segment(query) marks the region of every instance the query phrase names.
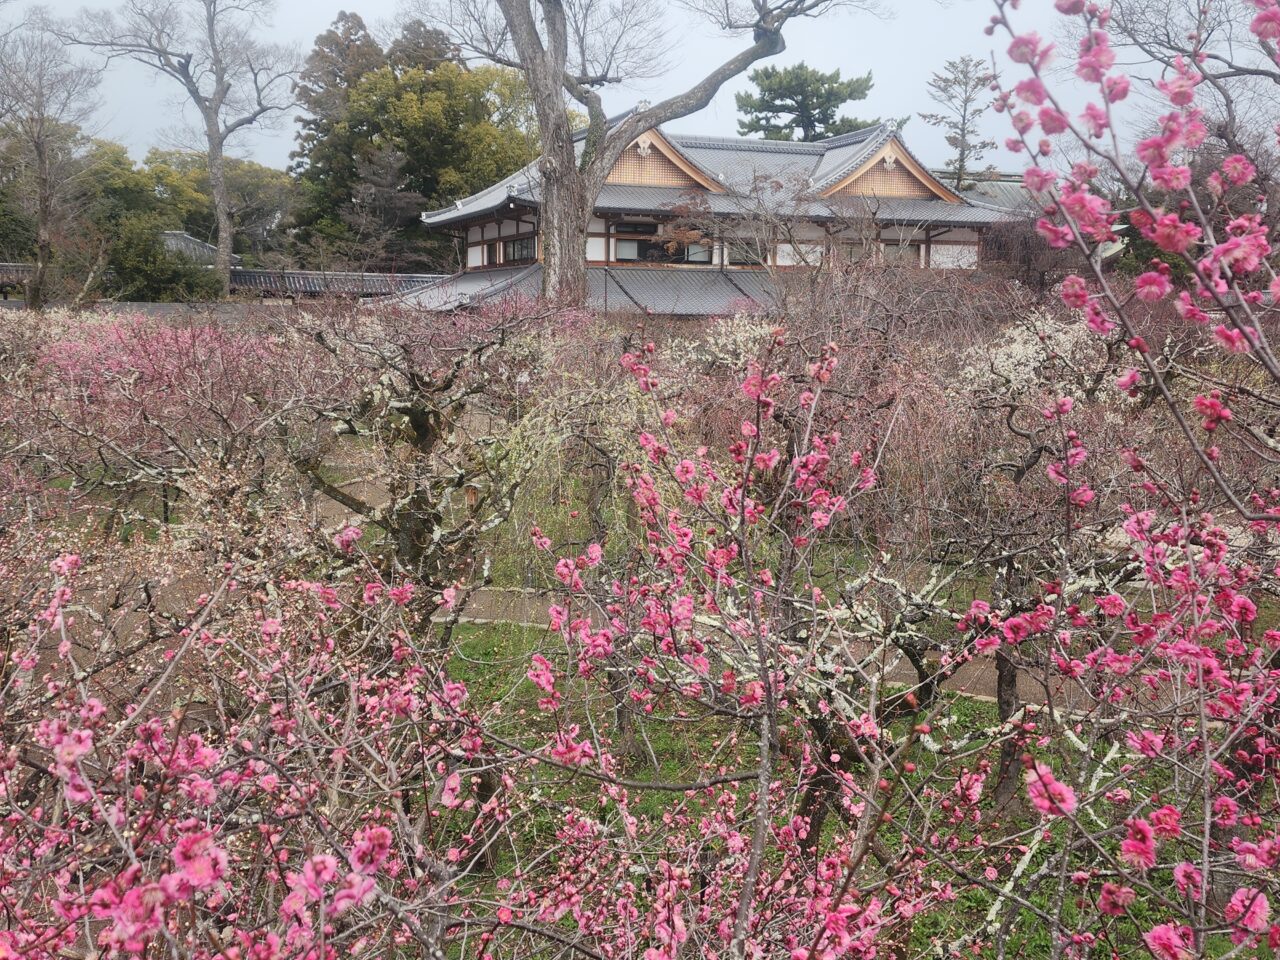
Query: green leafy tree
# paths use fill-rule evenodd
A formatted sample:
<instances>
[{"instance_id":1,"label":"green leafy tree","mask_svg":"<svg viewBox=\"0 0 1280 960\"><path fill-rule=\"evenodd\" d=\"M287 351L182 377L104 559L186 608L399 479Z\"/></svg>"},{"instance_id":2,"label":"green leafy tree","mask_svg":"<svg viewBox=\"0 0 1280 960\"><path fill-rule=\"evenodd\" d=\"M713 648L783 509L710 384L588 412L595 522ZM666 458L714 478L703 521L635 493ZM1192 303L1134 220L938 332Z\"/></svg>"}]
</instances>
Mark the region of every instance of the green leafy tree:
<instances>
[{"instance_id":1,"label":"green leafy tree","mask_svg":"<svg viewBox=\"0 0 1280 960\"><path fill-rule=\"evenodd\" d=\"M757 88L757 93L737 93L735 97L738 110L745 116L738 123L741 135L762 134L765 139L815 141L866 127L876 122L837 116L841 107L852 101L865 99L872 86L871 73L842 81L839 69L826 74L803 63L787 67L765 66L752 71L747 77Z\"/></svg>"},{"instance_id":2,"label":"green leafy tree","mask_svg":"<svg viewBox=\"0 0 1280 960\"><path fill-rule=\"evenodd\" d=\"M979 171L978 166L987 151L998 146L995 141L982 136L979 129L980 120L990 106L990 87L995 78L990 66L983 61L967 55L956 60L946 61L943 71L934 73L927 84L928 96L943 108L941 113L920 113L921 119L944 130L946 142L954 153L944 166L951 174L950 178L957 189L962 189L973 176L994 170L990 165Z\"/></svg>"},{"instance_id":3,"label":"green leafy tree","mask_svg":"<svg viewBox=\"0 0 1280 960\"><path fill-rule=\"evenodd\" d=\"M384 52L356 14L343 13L316 43L301 77L298 100L306 110L292 169L300 189L293 217L298 257L313 266L397 269L440 269L452 256L452 245L426 237L418 221L421 210L469 194L514 171L537 155L532 106L523 79L517 71L489 66L469 69L445 34L417 20L408 21Z\"/></svg>"},{"instance_id":4,"label":"green leafy tree","mask_svg":"<svg viewBox=\"0 0 1280 960\"><path fill-rule=\"evenodd\" d=\"M254 262L283 247L285 225L298 194L297 184L286 172L239 158L226 158L224 167L225 187L235 238L235 252ZM168 229L182 230L201 240L211 241L217 234L217 217L209 179L207 161L202 153L189 151L163 151L152 149L146 159L146 171L168 217Z\"/></svg>"},{"instance_id":5,"label":"green leafy tree","mask_svg":"<svg viewBox=\"0 0 1280 960\"><path fill-rule=\"evenodd\" d=\"M78 303L102 292L113 246L119 241L121 220L130 216L153 213L158 209L159 201L150 178L133 162L123 144L96 139L89 142L75 179L77 190L74 211L62 227L58 241L61 252L60 293L66 298Z\"/></svg>"},{"instance_id":6,"label":"green leafy tree","mask_svg":"<svg viewBox=\"0 0 1280 960\"><path fill-rule=\"evenodd\" d=\"M431 70L415 67L402 70L386 67L366 75L351 94L349 125L360 131L365 142L391 147L404 154L403 187L435 203L443 203L476 191L509 174L532 159L530 142L512 118L500 123L513 79L509 70L485 65L472 70L453 62L443 62Z\"/></svg>"},{"instance_id":7,"label":"green leafy tree","mask_svg":"<svg viewBox=\"0 0 1280 960\"><path fill-rule=\"evenodd\" d=\"M305 113L297 119L300 127L291 170L301 187L299 202L294 214L295 224L306 232L336 217L336 212L350 201L357 178L357 159L362 133L347 123L350 95L366 74L388 65L387 56L357 13L341 12L327 31L318 36L301 72L295 96Z\"/></svg>"},{"instance_id":8,"label":"green leafy tree","mask_svg":"<svg viewBox=\"0 0 1280 960\"><path fill-rule=\"evenodd\" d=\"M217 299L221 289L220 275L169 252L162 243L162 230L187 228L186 220L201 219L211 234L216 223L202 155L175 154L173 164L144 168L134 163L120 143L86 137L77 128L69 127L62 131L60 143L74 146L74 153L61 162L57 214L48 225L49 242L58 253L54 268L47 273L43 295L52 300L78 303L99 297L134 300L177 301ZM21 164L1 165L11 176L0 188L0 256L27 259L34 236L34 221L22 211L29 199L28 173ZM17 193L18 199L9 199L6 187ZM200 190L200 177L205 179L205 191Z\"/></svg>"},{"instance_id":9,"label":"green leafy tree","mask_svg":"<svg viewBox=\"0 0 1280 960\"><path fill-rule=\"evenodd\" d=\"M349 144L353 176L344 197L325 203L325 211L306 224L302 257L315 264L403 270L436 270L452 266L453 245L425 235L418 219L422 209L443 204L476 191L522 167L536 156L536 138L529 133L529 99L519 73L495 66L468 67L453 60L436 58L432 67L386 65L363 74L346 96L342 120L333 126L334 141ZM301 201L305 210L323 196L316 183L300 177L309 193ZM428 46L420 36L412 46L421 53Z\"/></svg>"},{"instance_id":10,"label":"green leafy tree","mask_svg":"<svg viewBox=\"0 0 1280 960\"><path fill-rule=\"evenodd\" d=\"M388 67L365 76L351 98L351 123L364 131L369 145L360 157L364 179L354 196L364 206L354 213L362 220L364 237L383 244L390 259L384 262L402 269L440 269L452 253L452 245L426 239L417 216L424 207L436 207L479 190L517 170L535 157L534 142L520 123L521 113L512 101L519 101L522 86L518 73L491 65L471 69L449 60L429 69ZM392 183L401 196L392 196Z\"/></svg>"},{"instance_id":11,"label":"green leafy tree","mask_svg":"<svg viewBox=\"0 0 1280 960\"><path fill-rule=\"evenodd\" d=\"M221 294L221 277L215 270L198 265L166 248L162 240L163 230L186 229L196 219L211 238L217 229L213 200L209 194L207 163L202 154L174 152L168 155L152 151L147 167L135 164L121 144L95 139L87 153L81 176L81 202L77 220L62 243L65 252L63 274L69 297L77 302L91 297L154 302L177 302L217 300ZM238 200L241 190L236 173L242 161L229 161L227 170L231 195ZM245 244L248 232L238 218L236 244ZM157 162L157 157L167 157L172 166ZM160 180L156 174L163 169L168 176ZM287 183L287 175L276 173ZM171 189L181 183L182 191Z\"/></svg>"},{"instance_id":12,"label":"green leafy tree","mask_svg":"<svg viewBox=\"0 0 1280 960\"><path fill-rule=\"evenodd\" d=\"M162 232L167 226L165 217L158 213L132 212L120 218L116 240L112 245L109 258L110 274L103 284L104 292L118 300L154 302L187 302L217 300L220 296L222 287L220 276L214 271L167 249L162 240Z\"/></svg>"}]
</instances>

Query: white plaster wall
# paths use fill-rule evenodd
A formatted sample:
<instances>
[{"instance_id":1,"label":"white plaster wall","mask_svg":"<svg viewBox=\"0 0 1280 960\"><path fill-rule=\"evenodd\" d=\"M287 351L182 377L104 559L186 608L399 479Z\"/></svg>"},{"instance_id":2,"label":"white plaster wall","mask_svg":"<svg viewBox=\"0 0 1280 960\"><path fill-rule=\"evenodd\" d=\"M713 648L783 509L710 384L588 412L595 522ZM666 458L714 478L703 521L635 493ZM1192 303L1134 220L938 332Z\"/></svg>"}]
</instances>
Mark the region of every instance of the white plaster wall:
<instances>
[{"instance_id":1,"label":"white plaster wall","mask_svg":"<svg viewBox=\"0 0 1280 960\"><path fill-rule=\"evenodd\" d=\"M788 243L779 244L777 248L777 262L779 266L802 265L816 266L822 262L825 246L820 243Z\"/></svg>"},{"instance_id":2,"label":"white plaster wall","mask_svg":"<svg viewBox=\"0 0 1280 960\"><path fill-rule=\"evenodd\" d=\"M932 267L943 269L972 269L978 267L978 244L964 244L946 245L934 243L931 248L930 263Z\"/></svg>"},{"instance_id":3,"label":"white plaster wall","mask_svg":"<svg viewBox=\"0 0 1280 960\"><path fill-rule=\"evenodd\" d=\"M586 256L587 260L600 261L607 259L607 242L605 238L601 237L588 237L586 245Z\"/></svg>"},{"instance_id":4,"label":"white plaster wall","mask_svg":"<svg viewBox=\"0 0 1280 960\"><path fill-rule=\"evenodd\" d=\"M483 252L484 248L480 246L469 247L467 253L467 268L473 268L483 266Z\"/></svg>"}]
</instances>

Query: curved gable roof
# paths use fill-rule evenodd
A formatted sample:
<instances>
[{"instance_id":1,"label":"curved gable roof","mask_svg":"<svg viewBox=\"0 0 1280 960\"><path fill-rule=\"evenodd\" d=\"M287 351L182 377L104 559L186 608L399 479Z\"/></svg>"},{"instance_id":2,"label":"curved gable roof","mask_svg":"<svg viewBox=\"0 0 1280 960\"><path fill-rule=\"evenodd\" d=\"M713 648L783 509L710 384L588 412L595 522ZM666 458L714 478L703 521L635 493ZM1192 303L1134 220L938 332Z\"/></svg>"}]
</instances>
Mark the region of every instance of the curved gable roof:
<instances>
[{"instance_id":1,"label":"curved gable roof","mask_svg":"<svg viewBox=\"0 0 1280 960\"><path fill-rule=\"evenodd\" d=\"M765 185L771 194L794 196L795 215L804 216L808 198L819 202L836 194L890 155L933 196L929 204L967 206L966 200L946 187L911 153L891 125L882 123L816 142L762 140L667 133L659 128L644 134L651 146L686 173L695 184L684 192L705 193L713 210L732 207L733 198L751 198ZM541 200L540 172L536 161L494 185L448 207L421 215L427 226L444 227L486 217L506 206L536 208ZM609 201L625 193L629 198L670 193L674 187L623 182L607 184L596 206L627 212Z\"/></svg>"},{"instance_id":2,"label":"curved gable roof","mask_svg":"<svg viewBox=\"0 0 1280 960\"><path fill-rule=\"evenodd\" d=\"M891 134L868 156L864 155L843 174L830 177L821 191L822 197L829 197L854 184L860 178L871 171L881 162L892 165L900 162L912 178L940 200L952 203L964 203L964 199L940 182L910 151L896 134Z\"/></svg>"}]
</instances>

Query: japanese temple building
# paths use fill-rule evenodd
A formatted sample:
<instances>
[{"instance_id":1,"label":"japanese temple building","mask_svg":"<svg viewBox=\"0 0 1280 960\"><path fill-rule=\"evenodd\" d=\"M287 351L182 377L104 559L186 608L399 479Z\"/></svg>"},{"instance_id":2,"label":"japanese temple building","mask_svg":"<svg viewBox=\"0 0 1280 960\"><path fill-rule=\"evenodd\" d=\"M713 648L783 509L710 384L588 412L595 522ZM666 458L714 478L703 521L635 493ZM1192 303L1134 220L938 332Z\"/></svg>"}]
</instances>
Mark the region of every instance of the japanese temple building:
<instances>
[{"instance_id":1,"label":"japanese temple building","mask_svg":"<svg viewBox=\"0 0 1280 960\"><path fill-rule=\"evenodd\" d=\"M618 159L597 199L585 246L592 305L598 308L695 315L724 313L737 301L767 299L775 271L810 268L836 253L853 258L875 256L930 268L969 269L978 266L984 229L1011 215L995 203L973 202L948 188L912 155L892 125L880 124L814 143L671 134L658 129L639 136ZM427 228L454 236L465 246L465 268L461 273L406 295L415 305L449 310L512 293L536 295L541 283L538 232L540 177L536 161L479 193L421 217Z\"/></svg>"}]
</instances>

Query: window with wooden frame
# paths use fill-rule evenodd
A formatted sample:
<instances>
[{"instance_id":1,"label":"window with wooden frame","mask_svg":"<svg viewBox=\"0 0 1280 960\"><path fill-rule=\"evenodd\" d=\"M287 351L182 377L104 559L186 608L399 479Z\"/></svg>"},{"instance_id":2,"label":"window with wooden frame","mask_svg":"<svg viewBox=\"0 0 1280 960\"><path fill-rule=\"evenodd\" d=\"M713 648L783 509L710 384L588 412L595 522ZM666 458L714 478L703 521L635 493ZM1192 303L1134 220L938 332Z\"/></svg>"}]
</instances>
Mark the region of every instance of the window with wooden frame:
<instances>
[{"instance_id":1,"label":"window with wooden frame","mask_svg":"<svg viewBox=\"0 0 1280 960\"><path fill-rule=\"evenodd\" d=\"M502 255L504 264L523 263L528 263L536 260L536 236L528 236L504 240Z\"/></svg>"},{"instance_id":2,"label":"window with wooden frame","mask_svg":"<svg viewBox=\"0 0 1280 960\"><path fill-rule=\"evenodd\" d=\"M621 262L635 262L668 264L691 263L712 263L713 251L711 244L698 242L697 235L679 232L660 234L658 223L636 222L621 222L614 227L614 260Z\"/></svg>"},{"instance_id":3,"label":"window with wooden frame","mask_svg":"<svg viewBox=\"0 0 1280 960\"><path fill-rule=\"evenodd\" d=\"M885 242L883 246L883 256L886 261L891 261L920 264L920 248L919 244Z\"/></svg>"},{"instance_id":4,"label":"window with wooden frame","mask_svg":"<svg viewBox=\"0 0 1280 960\"><path fill-rule=\"evenodd\" d=\"M755 238L730 237L725 240L727 264L737 266L759 266L767 263L768 246L760 240Z\"/></svg>"},{"instance_id":5,"label":"window with wooden frame","mask_svg":"<svg viewBox=\"0 0 1280 960\"><path fill-rule=\"evenodd\" d=\"M658 232L658 224L653 222L618 222L614 230L615 234L622 236L656 236Z\"/></svg>"},{"instance_id":6,"label":"window with wooden frame","mask_svg":"<svg viewBox=\"0 0 1280 960\"><path fill-rule=\"evenodd\" d=\"M713 247L709 244L699 243L688 243L684 248L684 261L690 263L697 263L710 264L712 261Z\"/></svg>"}]
</instances>

